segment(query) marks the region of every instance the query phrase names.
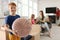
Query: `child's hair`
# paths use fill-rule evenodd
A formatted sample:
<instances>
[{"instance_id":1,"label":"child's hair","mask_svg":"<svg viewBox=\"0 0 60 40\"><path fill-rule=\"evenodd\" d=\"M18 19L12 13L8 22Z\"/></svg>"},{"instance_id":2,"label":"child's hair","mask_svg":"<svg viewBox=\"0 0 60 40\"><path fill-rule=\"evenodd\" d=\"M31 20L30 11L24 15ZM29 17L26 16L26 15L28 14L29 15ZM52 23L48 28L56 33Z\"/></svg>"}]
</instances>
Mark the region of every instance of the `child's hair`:
<instances>
[{"instance_id":1,"label":"child's hair","mask_svg":"<svg viewBox=\"0 0 60 40\"><path fill-rule=\"evenodd\" d=\"M9 5L11 5L15 6L17 5L13 2L9 3Z\"/></svg>"},{"instance_id":2,"label":"child's hair","mask_svg":"<svg viewBox=\"0 0 60 40\"><path fill-rule=\"evenodd\" d=\"M31 18L34 18L36 16L33 14L32 13Z\"/></svg>"}]
</instances>

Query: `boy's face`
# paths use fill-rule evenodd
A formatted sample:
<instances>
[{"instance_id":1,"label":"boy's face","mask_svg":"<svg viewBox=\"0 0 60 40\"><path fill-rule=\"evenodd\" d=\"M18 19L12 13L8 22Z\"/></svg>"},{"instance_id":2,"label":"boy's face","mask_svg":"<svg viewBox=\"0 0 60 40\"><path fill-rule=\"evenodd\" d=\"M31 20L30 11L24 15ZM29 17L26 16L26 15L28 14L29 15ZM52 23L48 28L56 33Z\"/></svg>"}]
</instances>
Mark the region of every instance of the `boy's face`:
<instances>
[{"instance_id":1,"label":"boy's face","mask_svg":"<svg viewBox=\"0 0 60 40\"><path fill-rule=\"evenodd\" d=\"M9 11L13 14L15 14L16 10L16 6L13 5L9 5Z\"/></svg>"}]
</instances>

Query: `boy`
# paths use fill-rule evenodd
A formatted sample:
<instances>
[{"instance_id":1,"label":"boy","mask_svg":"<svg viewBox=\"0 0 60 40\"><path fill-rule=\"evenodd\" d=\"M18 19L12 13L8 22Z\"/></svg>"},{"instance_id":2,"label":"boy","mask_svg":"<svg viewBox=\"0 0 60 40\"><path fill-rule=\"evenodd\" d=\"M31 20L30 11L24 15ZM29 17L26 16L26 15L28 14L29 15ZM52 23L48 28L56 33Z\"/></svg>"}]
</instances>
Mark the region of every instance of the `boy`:
<instances>
[{"instance_id":1,"label":"boy","mask_svg":"<svg viewBox=\"0 0 60 40\"><path fill-rule=\"evenodd\" d=\"M10 2L8 6L10 14L11 15L9 15L5 18L5 22L6 26L5 24L5 29L10 29L9 34L9 40L20 40L20 37L18 37L11 32L12 30L12 25L14 21L18 18L20 18L20 16L18 15L16 15L16 4L12 2L11 3Z\"/></svg>"},{"instance_id":2,"label":"boy","mask_svg":"<svg viewBox=\"0 0 60 40\"><path fill-rule=\"evenodd\" d=\"M9 40L20 40L20 37L15 36L18 34L14 33L14 31L12 30L12 25L15 19L16 20L17 18L20 18L20 16L19 15L16 15L16 4L12 2L12 3L9 3L9 11L10 11L10 15L5 18L5 23L7 24L5 25L5 29L8 29L8 31L10 31L10 33L9 33ZM21 40L29 40L32 37L29 35L27 37L24 38L21 38ZM11 30L9 30L10 28ZM8 28L9 27L9 28Z\"/></svg>"}]
</instances>

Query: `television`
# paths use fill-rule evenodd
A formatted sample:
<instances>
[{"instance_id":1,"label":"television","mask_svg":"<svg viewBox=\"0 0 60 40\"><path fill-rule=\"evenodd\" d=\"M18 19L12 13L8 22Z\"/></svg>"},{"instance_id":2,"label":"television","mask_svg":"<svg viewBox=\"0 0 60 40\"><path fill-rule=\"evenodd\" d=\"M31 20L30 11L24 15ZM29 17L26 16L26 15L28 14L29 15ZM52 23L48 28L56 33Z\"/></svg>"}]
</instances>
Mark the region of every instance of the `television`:
<instances>
[{"instance_id":1,"label":"television","mask_svg":"<svg viewBox=\"0 0 60 40\"><path fill-rule=\"evenodd\" d=\"M46 9L46 13L56 13L56 7L47 7Z\"/></svg>"}]
</instances>

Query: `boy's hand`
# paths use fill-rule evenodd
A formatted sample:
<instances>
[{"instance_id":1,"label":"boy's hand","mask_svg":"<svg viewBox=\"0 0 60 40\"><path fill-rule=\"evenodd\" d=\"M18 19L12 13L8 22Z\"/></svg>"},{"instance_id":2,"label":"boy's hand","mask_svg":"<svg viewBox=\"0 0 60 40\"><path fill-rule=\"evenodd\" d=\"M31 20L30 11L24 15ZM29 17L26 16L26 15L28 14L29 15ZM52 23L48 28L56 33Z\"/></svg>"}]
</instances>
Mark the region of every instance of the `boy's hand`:
<instances>
[{"instance_id":1,"label":"boy's hand","mask_svg":"<svg viewBox=\"0 0 60 40\"><path fill-rule=\"evenodd\" d=\"M13 32L14 35L17 35L17 32Z\"/></svg>"},{"instance_id":2,"label":"boy's hand","mask_svg":"<svg viewBox=\"0 0 60 40\"><path fill-rule=\"evenodd\" d=\"M18 35L17 31L13 31L13 34L17 36L18 36Z\"/></svg>"},{"instance_id":3,"label":"boy's hand","mask_svg":"<svg viewBox=\"0 0 60 40\"><path fill-rule=\"evenodd\" d=\"M3 30L7 30L7 27L6 26L2 26L1 29Z\"/></svg>"}]
</instances>

